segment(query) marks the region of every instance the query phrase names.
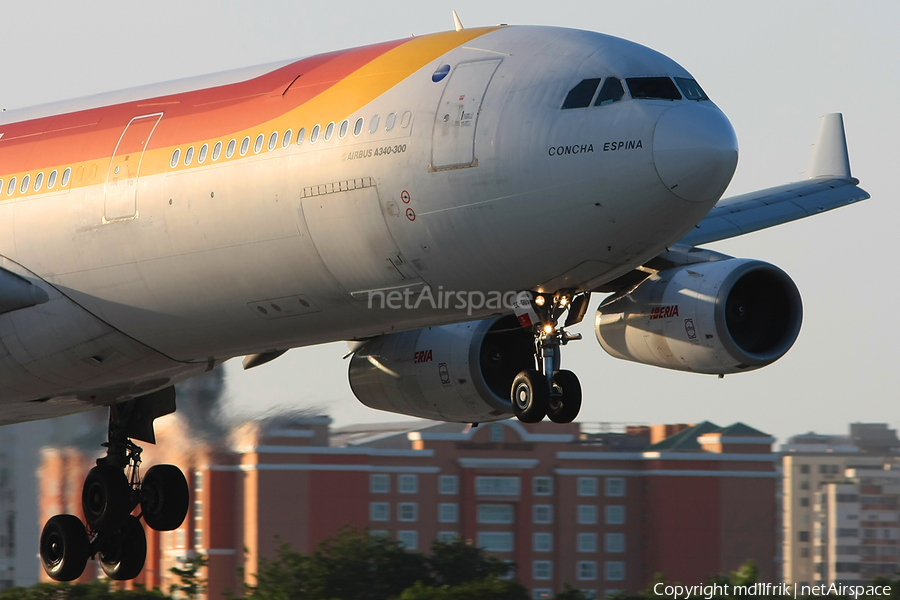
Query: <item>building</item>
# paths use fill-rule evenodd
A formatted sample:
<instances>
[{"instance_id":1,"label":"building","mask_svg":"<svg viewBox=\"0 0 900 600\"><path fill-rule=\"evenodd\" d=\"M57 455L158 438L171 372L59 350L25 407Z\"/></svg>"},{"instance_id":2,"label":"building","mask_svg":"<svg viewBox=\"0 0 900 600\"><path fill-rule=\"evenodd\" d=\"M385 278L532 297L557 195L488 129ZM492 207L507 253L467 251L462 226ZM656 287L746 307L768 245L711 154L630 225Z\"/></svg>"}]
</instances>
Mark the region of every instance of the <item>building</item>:
<instances>
[{"instance_id":1,"label":"building","mask_svg":"<svg viewBox=\"0 0 900 600\"><path fill-rule=\"evenodd\" d=\"M849 436L810 434L795 435L782 447L783 559L783 580L788 583L808 584L817 580L814 535L816 494L835 482L844 480L846 469L880 469L887 465L900 464L900 443L894 430L888 429L886 424L851 424Z\"/></svg>"},{"instance_id":2,"label":"building","mask_svg":"<svg viewBox=\"0 0 900 600\"><path fill-rule=\"evenodd\" d=\"M847 469L842 480L825 483L818 493L815 506L815 582L820 583L852 583L871 580L876 577L894 578L900 569L900 468L886 466L872 469Z\"/></svg>"},{"instance_id":3,"label":"building","mask_svg":"<svg viewBox=\"0 0 900 600\"><path fill-rule=\"evenodd\" d=\"M185 440L192 438L176 418L160 419L165 455L150 447L144 452L145 469L155 462L173 462L186 470L194 501L188 518L180 530L167 533L148 532L148 560L139 583L168 590L170 569L198 551L208 557L209 598L221 598L225 591L240 589L239 567L251 583L261 557L272 556L280 540L305 553L344 526L367 528L375 535L390 535L411 549L427 551L433 540L460 536L517 565L516 575L538 598L550 596L567 584L602 596L613 591L642 589L658 572L684 583L702 583L711 574L732 571L752 557L766 580L774 580L777 545L775 489L778 457L770 451L774 438L741 424L723 428L707 422L696 425L633 427L616 432L586 433L576 424L525 424L512 420L475 427L465 424L420 422L331 429L326 417L278 418L249 423L233 430L227 447L189 446ZM72 502L61 504L59 499L77 488L92 460L81 463L69 450L45 450L42 474L42 519L62 508L78 513ZM94 564L84 578L98 576ZM178 448L168 440L183 440Z\"/></svg>"}]
</instances>

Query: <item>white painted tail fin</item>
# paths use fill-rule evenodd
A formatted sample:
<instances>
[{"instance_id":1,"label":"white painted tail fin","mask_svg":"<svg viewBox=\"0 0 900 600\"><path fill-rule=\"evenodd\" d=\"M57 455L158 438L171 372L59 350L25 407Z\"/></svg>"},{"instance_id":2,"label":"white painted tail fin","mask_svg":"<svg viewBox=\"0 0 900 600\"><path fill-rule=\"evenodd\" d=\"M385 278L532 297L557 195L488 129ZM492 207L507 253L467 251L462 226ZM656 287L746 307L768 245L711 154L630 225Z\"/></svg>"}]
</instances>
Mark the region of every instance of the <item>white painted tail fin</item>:
<instances>
[{"instance_id":1,"label":"white painted tail fin","mask_svg":"<svg viewBox=\"0 0 900 600\"><path fill-rule=\"evenodd\" d=\"M456 31L460 31L464 28L462 23L456 11L454 9L453 11L453 15L455 26Z\"/></svg>"},{"instance_id":2,"label":"white painted tail fin","mask_svg":"<svg viewBox=\"0 0 900 600\"><path fill-rule=\"evenodd\" d=\"M820 123L816 140L812 148L808 161L805 174L808 179L823 177L851 178L850 166L842 115L841 113L833 113L822 116Z\"/></svg>"}]
</instances>

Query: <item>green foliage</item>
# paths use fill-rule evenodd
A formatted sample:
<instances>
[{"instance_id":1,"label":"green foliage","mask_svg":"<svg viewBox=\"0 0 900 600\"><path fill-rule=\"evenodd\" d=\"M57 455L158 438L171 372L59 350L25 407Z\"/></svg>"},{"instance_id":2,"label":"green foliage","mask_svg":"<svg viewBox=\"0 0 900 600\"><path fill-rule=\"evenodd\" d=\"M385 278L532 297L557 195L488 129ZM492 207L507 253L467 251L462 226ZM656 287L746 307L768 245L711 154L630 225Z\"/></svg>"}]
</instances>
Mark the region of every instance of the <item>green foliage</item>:
<instances>
[{"instance_id":1,"label":"green foliage","mask_svg":"<svg viewBox=\"0 0 900 600\"><path fill-rule=\"evenodd\" d=\"M207 559L205 555L201 554L197 554L187 560L184 568L182 569L175 567L170 568L170 572L178 578L179 583L170 585L170 593L174 595L178 594L182 598L186 598L189 600L196 600L206 589L206 580L199 577L200 570L207 566Z\"/></svg>"},{"instance_id":2,"label":"green foliage","mask_svg":"<svg viewBox=\"0 0 900 600\"><path fill-rule=\"evenodd\" d=\"M104 581L96 581L86 584L50 583L40 583L28 588L15 587L0 592L0 600L171 600L170 596L165 595L158 590L149 591L141 589L132 591L113 589Z\"/></svg>"},{"instance_id":3,"label":"green foliage","mask_svg":"<svg viewBox=\"0 0 900 600\"><path fill-rule=\"evenodd\" d=\"M553 598L553 600L588 600L592 597L578 589L573 587L566 583L563 590L556 594Z\"/></svg>"},{"instance_id":4,"label":"green foliage","mask_svg":"<svg viewBox=\"0 0 900 600\"><path fill-rule=\"evenodd\" d=\"M755 584L759 579L759 570L754 560L750 559L735 571L731 575L731 584L734 586L747 586Z\"/></svg>"},{"instance_id":5,"label":"green foliage","mask_svg":"<svg viewBox=\"0 0 900 600\"><path fill-rule=\"evenodd\" d=\"M492 576L501 577L507 573L512 566L492 555L487 554L484 550L457 537L453 540L444 542L436 540L432 543L431 554L427 559L428 566L436 585L456 586L463 583L486 578Z\"/></svg>"},{"instance_id":6,"label":"green foliage","mask_svg":"<svg viewBox=\"0 0 900 600\"><path fill-rule=\"evenodd\" d=\"M515 580L503 580L493 575L485 578L464 582L453 586L429 587L419 582L406 590L400 595L399 600L528 600L529 596L527 591L521 583Z\"/></svg>"}]
</instances>

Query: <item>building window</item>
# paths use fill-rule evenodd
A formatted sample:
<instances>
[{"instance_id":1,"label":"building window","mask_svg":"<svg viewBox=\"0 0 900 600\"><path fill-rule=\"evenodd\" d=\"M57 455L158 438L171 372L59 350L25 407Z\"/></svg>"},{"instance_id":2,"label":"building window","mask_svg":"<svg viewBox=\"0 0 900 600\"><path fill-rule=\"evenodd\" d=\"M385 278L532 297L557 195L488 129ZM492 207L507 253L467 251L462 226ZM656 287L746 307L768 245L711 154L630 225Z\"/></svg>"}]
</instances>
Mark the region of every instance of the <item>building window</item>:
<instances>
[{"instance_id":1,"label":"building window","mask_svg":"<svg viewBox=\"0 0 900 600\"><path fill-rule=\"evenodd\" d=\"M607 497L621 497L625 496L625 482L624 478L614 478L610 477L605 479L605 493Z\"/></svg>"},{"instance_id":2,"label":"building window","mask_svg":"<svg viewBox=\"0 0 900 600\"><path fill-rule=\"evenodd\" d=\"M803 474L809 474L810 472L810 465L800 465L800 473Z\"/></svg>"},{"instance_id":3,"label":"building window","mask_svg":"<svg viewBox=\"0 0 900 600\"><path fill-rule=\"evenodd\" d=\"M389 504L385 502L370 502L370 521L389 521Z\"/></svg>"},{"instance_id":4,"label":"building window","mask_svg":"<svg viewBox=\"0 0 900 600\"><path fill-rule=\"evenodd\" d=\"M799 531L798 534L798 540L801 542L809 542L810 540L810 536L808 531Z\"/></svg>"},{"instance_id":5,"label":"building window","mask_svg":"<svg viewBox=\"0 0 900 600\"><path fill-rule=\"evenodd\" d=\"M490 442L503 442L504 428L502 424L497 423L491 425L490 430Z\"/></svg>"},{"instance_id":6,"label":"building window","mask_svg":"<svg viewBox=\"0 0 900 600\"><path fill-rule=\"evenodd\" d=\"M448 531L442 531L437 533L437 541L444 543L451 543L455 541L458 536L458 532Z\"/></svg>"},{"instance_id":7,"label":"building window","mask_svg":"<svg viewBox=\"0 0 900 600\"><path fill-rule=\"evenodd\" d=\"M552 533L533 533L533 551L538 552L548 552L552 551Z\"/></svg>"},{"instance_id":8,"label":"building window","mask_svg":"<svg viewBox=\"0 0 900 600\"><path fill-rule=\"evenodd\" d=\"M397 536L397 541L401 543L407 550L414 550L418 549L418 531L398 531Z\"/></svg>"},{"instance_id":9,"label":"building window","mask_svg":"<svg viewBox=\"0 0 900 600\"><path fill-rule=\"evenodd\" d=\"M397 517L399 521L408 522L416 522L418 517L417 510L417 503L411 503L399 503Z\"/></svg>"},{"instance_id":10,"label":"building window","mask_svg":"<svg viewBox=\"0 0 900 600\"><path fill-rule=\"evenodd\" d=\"M439 476L439 494L458 494L458 477L454 475Z\"/></svg>"},{"instance_id":11,"label":"building window","mask_svg":"<svg viewBox=\"0 0 900 600\"><path fill-rule=\"evenodd\" d=\"M549 524L553 522L553 513L551 505L533 505L533 522L537 524Z\"/></svg>"},{"instance_id":12,"label":"building window","mask_svg":"<svg viewBox=\"0 0 900 600\"><path fill-rule=\"evenodd\" d=\"M800 549L800 554L801 558L808 558L810 554L809 552L809 548L808 547L804 547Z\"/></svg>"},{"instance_id":13,"label":"building window","mask_svg":"<svg viewBox=\"0 0 900 600\"><path fill-rule=\"evenodd\" d=\"M514 509L513 505L507 504L479 504L477 507L477 519L478 523L491 524L491 523L500 524L509 524L514 522Z\"/></svg>"},{"instance_id":14,"label":"building window","mask_svg":"<svg viewBox=\"0 0 900 600\"><path fill-rule=\"evenodd\" d=\"M390 538L390 532L387 530L370 530L369 533L370 537Z\"/></svg>"},{"instance_id":15,"label":"building window","mask_svg":"<svg viewBox=\"0 0 900 600\"><path fill-rule=\"evenodd\" d=\"M805 497L801 498L800 499L800 506L803 507L808 507L809 505L809 498Z\"/></svg>"},{"instance_id":16,"label":"building window","mask_svg":"<svg viewBox=\"0 0 900 600\"><path fill-rule=\"evenodd\" d=\"M589 580L597 580L597 563L594 561L578 561L577 566L577 579L582 581Z\"/></svg>"},{"instance_id":17,"label":"building window","mask_svg":"<svg viewBox=\"0 0 900 600\"><path fill-rule=\"evenodd\" d=\"M389 475L385 474L370 474L370 493L388 493L390 490Z\"/></svg>"},{"instance_id":18,"label":"building window","mask_svg":"<svg viewBox=\"0 0 900 600\"><path fill-rule=\"evenodd\" d=\"M578 489L578 496L596 496L598 493L598 480L594 477L579 477L577 481Z\"/></svg>"},{"instance_id":19,"label":"building window","mask_svg":"<svg viewBox=\"0 0 900 600\"><path fill-rule=\"evenodd\" d=\"M621 581L625 579L625 563L621 561L606 561L605 566L605 579L608 581Z\"/></svg>"},{"instance_id":20,"label":"building window","mask_svg":"<svg viewBox=\"0 0 900 600\"><path fill-rule=\"evenodd\" d=\"M577 509L577 520L578 524L597 524L597 507L590 505L579 505Z\"/></svg>"},{"instance_id":21,"label":"building window","mask_svg":"<svg viewBox=\"0 0 900 600\"><path fill-rule=\"evenodd\" d=\"M203 547L203 533L201 529L194 529L194 547L199 549Z\"/></svg>"},{"instance_id":22,"label":"building window","mask_svg":"<svg viewBox=\"0 0 900 600\"><path fill-rule=\"evenodd\" d=\"M543 496L552 495L553 490L552 485L552 478L548 477L535 477L533 480L533 494L536 495Z\"/></svg>"},{"instance_id":23,"label":"building window","mask_svg":"<svg viewBox=\"0 0 900 600\"><path fill-rule=\"evenodd\" d=\"M625 507L621 505L609 505L605 507L606 524L617 525L625 524Z\"/></svg>"},{"instance_id":24,"label":"building window","mask_svg":"<svg viewBox=\"0 0 900 600\"><path fill-rule=\"evenodd\" d=\"M540 560L542 561L533 561L533 569L532 578L536 580L548 580L552 578L552 561Z\"/></svg>"},{"instance_id":25,"label":"building window","mask_svg":"<svg viewBox=\"0 0 900 600\"><path fill-rule=\"evenodd\" d=\"M597 551L597 533L579 533L577 536L577 547L579 552L585 552L592 553Z\"/></svg>"},{"instance_id":26,"label":"building window","mask_svg":"<svg viewBox=\"0 0 900 600\"><path fill-rule=\"evenodd\" d=\"M175 544L176 548L185 548L186 533L184 529L177 529L175 533L176 533L176 539Z\"/></svg>"},{"instance_id":27,"label":"building window","mask_svg":"<svg viewBox=\"0 0 900 600\"><path fill-rule=\"evenodd\" d=\"M478 532L477 537L477 545L485 550L495 552L509 552L513 550L514 545L512 532Z\"/></svg>"},{"instance_id":28,"label":"building window","mask_svg":"<svg viewBox=\"0 0 900 600\"><path fill-rule=\"evenodd\" d=\"M511 476L501 477L503 476L476 476L476 495L518 496L520 492L520 478Z\"/></svg>"},{"instance_id":29,"label":"building window","mask_svg":"<svg viewBox=\"0 0 900 600\"><path fill-rule=\"evenodd\" d=\"M604 538L605 544L605 551L608 553L621 553L625 551L625 534L621 533L606 533Z\"/></svg>"},{"instance_id":30,"label":"building window","mask_svg":"<svg viewBox=\"0 0 900 600\"><path fill-rule=\"evenodd\" d=\"M454 503L443 503L439 505L439 523L456 523L458 520L458 505Z\"/></svg>"},{"instance_id":31,"label":"building window","mask_svg":"<svg viewBox=\"0 0 900 600\"><path fill-rule=\"evenodd\" d=\"M398 492L405 494L413 494L418 492L418 475L412 474L403 474L398 476Z\"/></svg>"},{"instance_id":32,"label":"building window","mask_svg":"<svg viewBox=\"0 0 900 600\"><path fill-rule=\"evenodd\" d=\"M808 491L810 488L809 481L803 480L800 484L800 489Z\"/></svg>"}]
</instances>

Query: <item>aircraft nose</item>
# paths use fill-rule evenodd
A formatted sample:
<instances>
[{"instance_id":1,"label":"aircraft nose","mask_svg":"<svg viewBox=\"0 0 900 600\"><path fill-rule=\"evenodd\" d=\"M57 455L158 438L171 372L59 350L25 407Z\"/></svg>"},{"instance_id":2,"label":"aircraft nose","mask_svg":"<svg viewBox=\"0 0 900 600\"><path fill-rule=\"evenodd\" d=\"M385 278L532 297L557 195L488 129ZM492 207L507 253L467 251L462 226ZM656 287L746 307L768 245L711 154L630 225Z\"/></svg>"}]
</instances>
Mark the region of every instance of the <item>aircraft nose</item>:
<instances>
[{"instance_id":1,"label":"aircraft nose","mask_svg":"<svg viewBox=\"0 0 900 600\"><path fill-rule=\"evenodd\" d=\"M660 116L655 129L653 141L653 156L656 169L661 180L672 193L685 200L693 202L708 202L719 198L731 180L737 164L738 150L736 135L727 117L716 106L693 103L670 108Z\"/></svg>"}]
</instances>

